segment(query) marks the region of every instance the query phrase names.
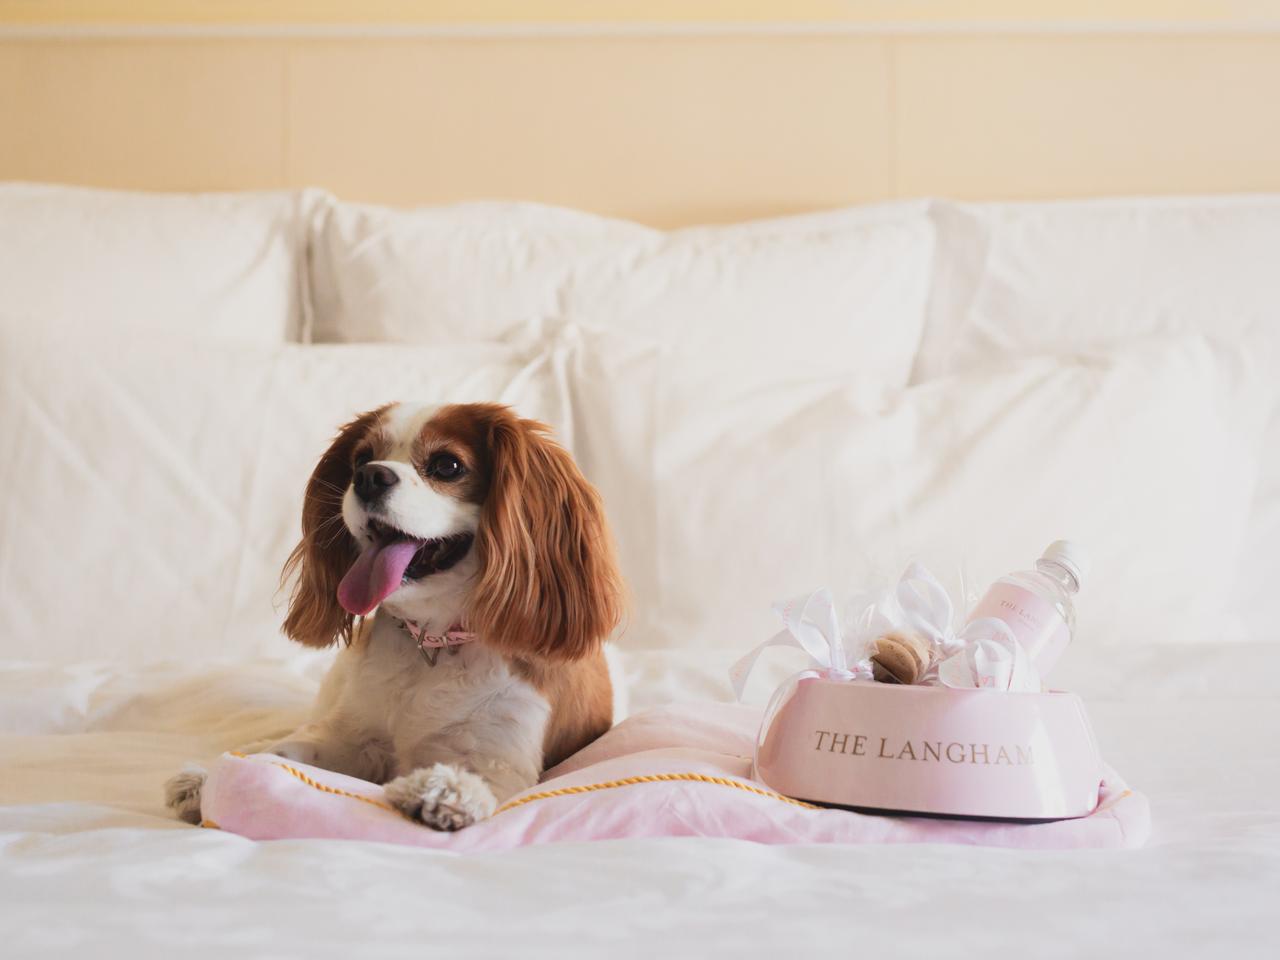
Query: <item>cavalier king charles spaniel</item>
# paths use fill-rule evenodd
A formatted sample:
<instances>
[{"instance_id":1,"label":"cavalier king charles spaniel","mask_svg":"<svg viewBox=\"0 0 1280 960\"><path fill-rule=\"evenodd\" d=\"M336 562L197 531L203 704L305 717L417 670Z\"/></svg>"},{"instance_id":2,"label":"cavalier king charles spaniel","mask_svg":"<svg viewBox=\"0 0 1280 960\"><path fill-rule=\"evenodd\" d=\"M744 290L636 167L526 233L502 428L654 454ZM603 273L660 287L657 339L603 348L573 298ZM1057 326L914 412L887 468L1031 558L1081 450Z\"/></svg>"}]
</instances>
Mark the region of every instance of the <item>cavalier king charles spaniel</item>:
<instances>
[{"instance_id":1,"label":"cavalier king charles spaniel","mask_svg":"<svg viewBox=\"0 0 1280 960\"><path fill-rule=\"evenodd\" d=\"M428 407L394 404L364 414L345 426L314 470L306 489L301 540L285 566L285 577L297 576L283 632L311 648L345 643L322 685L308 723L264 751L385 785L387 800L407 816L438 830L456 830L487 817L507 798L537 783L542 772L603 734L612 723L612 689L601 645L621 618L622 592L599 496L544 426L491 403ZM191 766L166 784L166 802L184 820L198 823L203 771Z\"/></svg>"}]
</instances>

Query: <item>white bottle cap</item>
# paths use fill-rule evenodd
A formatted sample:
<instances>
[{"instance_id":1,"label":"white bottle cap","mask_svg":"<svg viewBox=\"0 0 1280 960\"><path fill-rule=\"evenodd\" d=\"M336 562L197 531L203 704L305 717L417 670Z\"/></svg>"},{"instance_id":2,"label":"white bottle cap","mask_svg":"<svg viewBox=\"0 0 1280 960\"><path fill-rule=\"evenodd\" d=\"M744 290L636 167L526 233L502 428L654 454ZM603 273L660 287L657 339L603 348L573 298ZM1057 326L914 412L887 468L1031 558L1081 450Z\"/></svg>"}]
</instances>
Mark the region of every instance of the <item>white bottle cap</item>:
<instances>
[{"instance_id":1,"label":"white bottle cap","mask_svg":"<svg viewBox=\"0 0 1280 960\"><path fill-rule=\"evenodd\" d=\"M1041 560L1055 563L1063 567L1073 576L1078 586L1082 586L1085 578L1089 574L1090 564L1087 554L1080 544L1066 540L1058 540L1049 545L1042 554Z\"/></svg>"}]
</instances>

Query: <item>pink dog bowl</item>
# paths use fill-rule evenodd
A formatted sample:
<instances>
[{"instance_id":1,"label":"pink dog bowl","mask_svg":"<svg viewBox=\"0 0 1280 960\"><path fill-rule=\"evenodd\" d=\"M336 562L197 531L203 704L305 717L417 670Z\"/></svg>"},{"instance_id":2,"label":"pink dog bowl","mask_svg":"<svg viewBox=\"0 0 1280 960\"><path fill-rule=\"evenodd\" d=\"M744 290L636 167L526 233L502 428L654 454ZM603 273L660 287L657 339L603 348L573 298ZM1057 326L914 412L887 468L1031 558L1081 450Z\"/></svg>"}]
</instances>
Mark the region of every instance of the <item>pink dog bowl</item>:
<instances>
[{"instance_id":1,"label":"pink dog bowl","mask_svg":"<svg viewBox=\"0 0 1280 960\"><path fill-rule=\"evenodd\" d=\"M1071 692L1017 693L924 686L900 686L864 681L836 681L812 677L801 679L766 722L757 751L755 777L781 794L813 802L872 811L1011 820L1043 821L1087 816L1097 807L1102 776L1096 742L1081 700Z\"/></svg>"}]
</instances>

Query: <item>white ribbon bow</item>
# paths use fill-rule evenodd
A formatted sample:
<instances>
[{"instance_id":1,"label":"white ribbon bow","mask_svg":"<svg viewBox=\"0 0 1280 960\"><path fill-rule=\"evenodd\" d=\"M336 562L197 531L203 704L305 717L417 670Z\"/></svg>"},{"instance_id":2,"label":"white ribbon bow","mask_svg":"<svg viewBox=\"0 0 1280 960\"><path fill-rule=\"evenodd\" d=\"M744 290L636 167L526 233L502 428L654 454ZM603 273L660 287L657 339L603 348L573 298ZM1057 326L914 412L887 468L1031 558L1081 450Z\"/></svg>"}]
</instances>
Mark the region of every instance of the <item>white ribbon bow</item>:
<instances>
[{"instance_id":1,"label":"white ribbon bow","mask_svg":"<svg viewBox=\"0 0 1280 960\"><path fill-rule=\"evenodd\" d=\"M957 632L953 629L954 607L945 587L921 564L913 561L890 593L864 613L855 632L866 642L892 630L906 630L922 636L931 646L934 662L921 682L956 688L984 688L1009 691L1039 691L1042 683L1033 663L1006 622L987 616L970 622ZM869 658L849 662L831 592L824 588L772 606L784 625L782 630L747 653L730 668L729 674L736 696L741 701L750 674L761 654L770 647L785 646L802 650L809 656L809 667L793 677L816 676L838 680L874 679Z\"/></svg>"},{"instance_id":2,"label":"white ribbon bow","mask_svg":"<svg viewBox=\"0 0 1280 960\"><path fill-rule=\"evenodd\" d=\"M730 668L729 674L737 699L741 700L749 676L760 655L770 647L787 646L803 650L810 657L810 668L802 673L840 680L873 679L868 661L859 661L849 666L832 596L827 588L823 588L783 603L774 603L773 609L783 622L783 629L753 649Z\"/></svg>"},{"instance_id":3,"label":"white ribbon bow","mask_svg":"<svg viewBox=\"0 0 1280 960\"><path fill-rule=\"evenodd\" d=\"M1012 691L1040 691L1040 679L1029 657L1007 624L998 618L986 617L969 622L957 633L952 628L954 609L948 593L922 564L911 562L891 596L894 609L886 613L888 619L925 637L932 645L939 662L924 682L937 682L952 688L988 688Z\"/></svg>"}]
</instances>

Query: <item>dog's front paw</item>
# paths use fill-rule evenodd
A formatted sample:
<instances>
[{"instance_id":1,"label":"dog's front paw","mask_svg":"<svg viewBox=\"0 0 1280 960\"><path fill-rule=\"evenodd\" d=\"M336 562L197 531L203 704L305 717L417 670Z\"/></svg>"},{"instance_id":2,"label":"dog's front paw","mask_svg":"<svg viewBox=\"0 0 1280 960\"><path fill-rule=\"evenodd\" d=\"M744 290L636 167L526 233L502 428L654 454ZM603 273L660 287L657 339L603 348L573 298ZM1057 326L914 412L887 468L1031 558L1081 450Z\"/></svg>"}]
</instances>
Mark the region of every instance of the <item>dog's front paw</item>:
<instances>
[{"instance_id":1,"label":"dog's front paw","mask_svg":"<svg viewBox=\"0 0 1280 960\"><path fill-rule=\"evenodd\" d=\"M386 799L403 814L436 830L455 831L491 816L497 805L496 798L487 783L478 775L448 764L438 763L428 768L421 768L384 784Z\"/></svg>"},{"instance_id":2,"label":"dog's front paw","mask_svg":"<svg viewBox=\"0 0 1280 960\"><path fill-rule=\"evenodd\" d=\"M201 823L201 797L202 789L208 774L203 768L193 765L188 765L179 773L169 779L165 784L165 803L183 821L197 825Z\"/></svg>"}]
</instances>

